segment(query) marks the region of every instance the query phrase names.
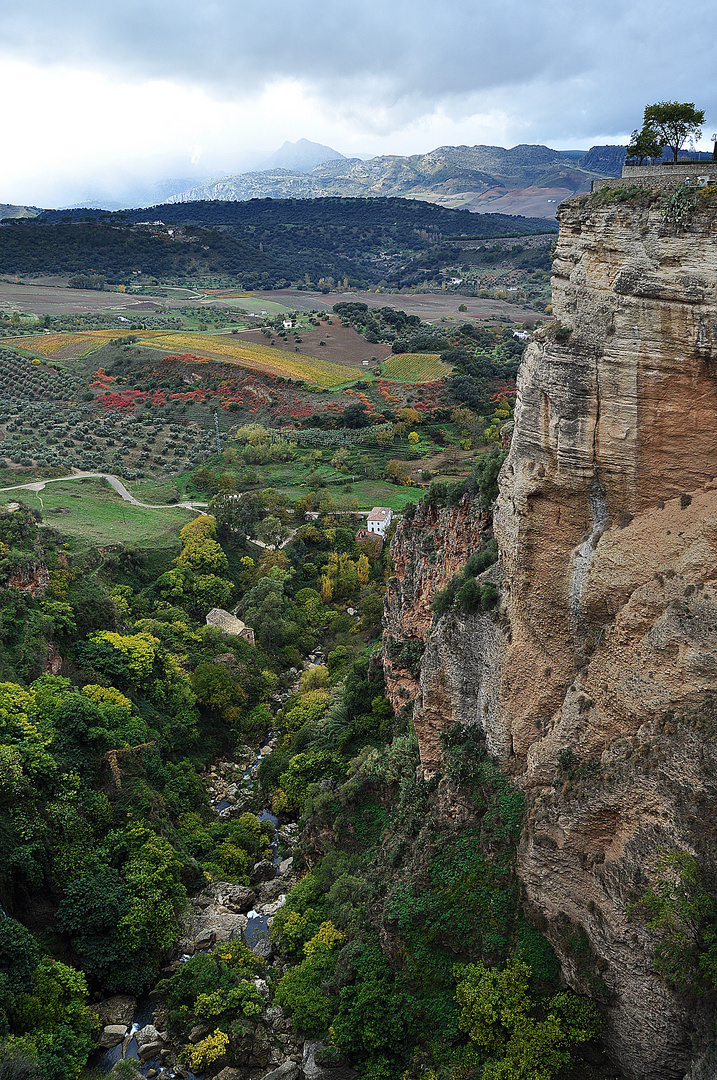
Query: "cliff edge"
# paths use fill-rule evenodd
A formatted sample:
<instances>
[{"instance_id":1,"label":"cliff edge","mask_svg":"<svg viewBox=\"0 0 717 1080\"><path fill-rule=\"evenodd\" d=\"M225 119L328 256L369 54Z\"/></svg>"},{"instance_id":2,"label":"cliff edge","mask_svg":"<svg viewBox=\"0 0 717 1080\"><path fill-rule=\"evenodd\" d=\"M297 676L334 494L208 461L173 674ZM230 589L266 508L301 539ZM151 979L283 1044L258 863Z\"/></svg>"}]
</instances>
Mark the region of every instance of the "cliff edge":
<instances>
[{"instance_id":1,"label":"cliff edge","mask_svg":"<svg viewBox=\"0 0 717 1080\"><path fill-rule=\"evenodd\" d=\"M529 810L517 861L527 909L557 951L567 983L603 1002L609 1047L624 1073L635 1080L678 1080L706 1047L712 1011L709 1001L680 992L655 973L655 938L628 909L654 879L665 850L696 854L707 881L717 871L717 754L715 747L717 672L717 365L717 212L710 198L685 198L685 213L665 216L663 196L645 192L623 202L603 195L563 202L554 261L553 304L560 329L528 345L520 371L513 437L493 515L503 583L498 611L467 616L450 611L430 630L423 615L418 621L425 646L413 715L426 774L440 770L440 732L457 722L481 725L488 747L526 793ZM421 583L421 611L429 600L428 569L413 560L409 575ZM393 593L393 625L406 620L396 609L402 570Z\"/></svg>"}]
</instances>

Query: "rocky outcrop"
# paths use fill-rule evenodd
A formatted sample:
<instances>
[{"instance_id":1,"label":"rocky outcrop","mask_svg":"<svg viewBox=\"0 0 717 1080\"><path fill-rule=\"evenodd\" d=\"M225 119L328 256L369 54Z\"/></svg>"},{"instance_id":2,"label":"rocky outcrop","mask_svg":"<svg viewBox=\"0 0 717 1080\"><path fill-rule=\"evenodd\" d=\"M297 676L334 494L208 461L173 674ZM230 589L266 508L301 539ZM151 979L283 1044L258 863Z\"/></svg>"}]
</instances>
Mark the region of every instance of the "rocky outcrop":
<instances>
[{"instance_id":1,"label":"rocky outcrop","mask_svg":"<svg viewBox=\"0 0 717 1080\"><path fill-rule=\"evenodd\" d=\"M421 504L412 519L404 519L390 547L396 575L388 582L385 596L383 650L387 696L396 712L415 699L418 688L420 660L432 619L431 604L434 596L466 562L470 554L479 548L489 523L476 501L466 496L456 508L439 509Z\"/></svg>"},{"instance_id":2,"label":"rocky outcrop","mask_svg":"<svg viewBox=\"0 0 717 1080\"><path fill-rule=\"evenodd\" d=\"M717 791L713 703L717 688L717 445L713 430L717 406L717 218L706 202L681 229L665 220L655 196L644 195L633 201L574 200L561 206L552 298L562 341L547 335L528 346L520 369L513 441L501 477L494 524L504 584L497 612L467 618L451 612L428 635L414 712L424 770L440 768L439 732L457 722L481 725L488 745L527 794L528 814L517 861L529 911L554 945L569 985L604 1002L608 1045L631 1080L678 1080L689 1068L709 1023L707 1006L681 996L653 971L655 939L627 909L653 879L661 851L677 849L698 853L708 880L716 870ZM418 572L421 604L431 592L430 567L398 570L410 587L396 586L387 606L387 624L399 626L414 616L393 609L410 600Z\"/></svg>"},{"instance_id":3,"label":"rocky outcrop","mask_svg":"<svg viewBox=\"0 0 717 1080\"><path fill-rule=\"evenodd\" d=\"M49 584L49 572L47 567L42 561L29 561L11 573L5 584L5 588L26 592L35 597L40 597L44 595Z\"/></svg>"}]
</instances>

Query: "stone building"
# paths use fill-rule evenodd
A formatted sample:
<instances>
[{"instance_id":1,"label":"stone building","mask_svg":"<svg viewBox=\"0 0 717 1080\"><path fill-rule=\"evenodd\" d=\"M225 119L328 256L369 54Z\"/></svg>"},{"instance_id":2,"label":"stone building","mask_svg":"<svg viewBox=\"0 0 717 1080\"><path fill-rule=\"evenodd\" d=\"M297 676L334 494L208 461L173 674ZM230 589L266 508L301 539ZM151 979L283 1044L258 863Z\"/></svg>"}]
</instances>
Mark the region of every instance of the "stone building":
<instances>
[{"instance_id":1,"label":"stone building","mask_svg":"<svg viewBox=\"0 0 717 1080\"><path fill-rule=\"evenodd\" d=\"M255 637L254 630L246 625L239 619L226 610L215 608L210 611L206 617L206 624L218 629L227 634L244 638L251 646L255 645Z\"/></svg>"}]
</instances>

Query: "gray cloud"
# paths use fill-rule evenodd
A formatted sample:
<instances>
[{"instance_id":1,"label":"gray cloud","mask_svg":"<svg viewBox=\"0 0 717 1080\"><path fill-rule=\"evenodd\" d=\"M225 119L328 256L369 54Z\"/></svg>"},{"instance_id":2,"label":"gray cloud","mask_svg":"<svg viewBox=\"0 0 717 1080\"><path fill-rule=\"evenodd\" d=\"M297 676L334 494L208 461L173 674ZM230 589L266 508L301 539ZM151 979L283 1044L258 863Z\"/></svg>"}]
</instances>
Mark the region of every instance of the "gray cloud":
<instances>
[{"instance_id":1,"label":"gray cloud","mask_svg":"<svg viewBox=\"0 0 717 1080\"><path fill-rule=\"evenodd\" d=\"M366 127L391 131L439 106L454 117L495 108L506 110L511 128L527 139L583 138L634 128L646 102L666 98L694 100L717 116L712 44L717 26L717 10L702 0L687 0L682 5L652 0L604 0L598 5L577 4L574 0L450 0L444 3L411 0L276 0L270 3L184 0L95 0L89 5L72 0L24 0L23 4L0 2L3 30L1 52L31 60L109 71L129 78L162 78L202 86L224 99L243 97L284 76L300 80L335 109L360 115Z\"/></svg>"}]
</instances>

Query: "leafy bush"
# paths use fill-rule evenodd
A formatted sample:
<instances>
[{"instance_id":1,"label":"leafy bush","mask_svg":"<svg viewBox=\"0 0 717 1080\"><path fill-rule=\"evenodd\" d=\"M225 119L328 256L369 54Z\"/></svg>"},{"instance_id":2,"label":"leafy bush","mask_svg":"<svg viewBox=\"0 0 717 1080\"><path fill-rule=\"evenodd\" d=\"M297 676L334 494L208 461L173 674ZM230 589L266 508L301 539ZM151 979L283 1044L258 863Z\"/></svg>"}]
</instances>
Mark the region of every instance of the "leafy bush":
<instances>
[{"instance_id":1,"label":"leafy bush","mask_svg":"<svg viewBox=\"0 0 717 1080\"><path fill-rule=\"evenodd\" d=\"M346 940L346 935L336 929L329 920L321 924L317 932L303 947L304 958L298 966L291 969L282 977L277 987L276 1002L289 1012L297 1029L310 1035L321 1035L327 1031L336 1010L336 999L326 993L326 985L333 973L336 963L338 946Z\"/></svg>"},{"instance_id":2,"label":"leafy bush","mask_svg":"<svg viewBox=\"0 0 717 1080\"><path fill-rule=\"evenodd\" d=\"M482 1073L484 1080L551 1080L572 1064L572 1048L597 1037L601 1026L600 1016L594 1004L569 992L558 993L544 1002L533 1000L530 991L531 968L524 961L514 958L502 969L488 968L481 962L456 968L459 981L455 995L459 1008L459 1025L473 1043L487 1052L490 1057Z\"/></svg>"}]
</instances>

